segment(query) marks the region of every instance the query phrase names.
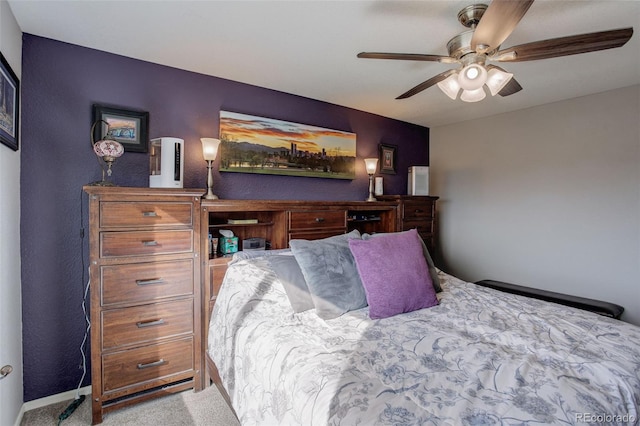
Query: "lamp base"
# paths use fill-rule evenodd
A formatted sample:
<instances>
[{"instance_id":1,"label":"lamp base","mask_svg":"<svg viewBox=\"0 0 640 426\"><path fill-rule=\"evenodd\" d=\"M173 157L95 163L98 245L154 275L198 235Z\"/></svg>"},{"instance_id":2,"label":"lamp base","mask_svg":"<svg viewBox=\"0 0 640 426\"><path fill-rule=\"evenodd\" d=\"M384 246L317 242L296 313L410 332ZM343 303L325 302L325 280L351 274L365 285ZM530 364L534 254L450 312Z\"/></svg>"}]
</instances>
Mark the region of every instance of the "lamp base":
<instances>
[{"instance_id":1,"label":"lamp base","mask_svg":"<svg viewBox=\"0 0 640 426\"><path fill-rule=\"evenodd\" d=\"M207 188L207 192L203 197L204 199L213 200L219 199L219 197L212 192L213 181L212 172L212 160L207 160L208 165Z\"/></svg>"},{"instance_id":2,"label":"lamp base","mask_svg":"<svg viewBox=\"0 0 640 426\"><path fill-rule=\"evenodd\" d=\"M220 198L216 195L212 193L212 189L210 188L209 187L207 192L203 197L203 199L212 200L216 200Z\"/></svg>"},{"instance_id":3,"label":"lamp base","mask_svg":"<svg viewBox=\"0 0 640 426\"><path fill-rule=\"evenodd\" d=\"M377 201L373 194L374 193L373 174L370 174L369 177L369 195L367 199L365 201L369 202L373 202Z\"/></svg>"}]
</instances>

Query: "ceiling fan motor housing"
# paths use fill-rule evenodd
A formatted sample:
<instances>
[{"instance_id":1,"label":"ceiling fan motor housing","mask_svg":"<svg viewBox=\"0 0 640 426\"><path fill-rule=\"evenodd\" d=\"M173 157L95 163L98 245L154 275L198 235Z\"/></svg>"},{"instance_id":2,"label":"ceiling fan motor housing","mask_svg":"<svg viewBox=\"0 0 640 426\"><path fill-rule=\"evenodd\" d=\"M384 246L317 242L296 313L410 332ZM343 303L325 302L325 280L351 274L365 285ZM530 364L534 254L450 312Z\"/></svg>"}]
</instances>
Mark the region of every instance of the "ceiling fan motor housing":
<instances>
[{"instance_id":1,"label":"ceiling fan motor housing","mask_svg":"<svg viewBox=\"0 0 640 426\"><path fill-rule=\"evenodd\" d=\"M474 54L475 56L480 57L486 58L486 55L494 52L487 52L487 54L483 54L478 54L476 55L476 51L472 49L470 45L475 30L469 30L457 35L450 39L447 45L448 52L450 57L454 58L460 61L466 56L470 54ZM481 62L484 63L484 58Z\"/></svg>"},{"instance_id":2,"label":"ceiling fan motor housing","mask_svg":"<svg viewBox=\"0 0 640 426\"><path fill-rule=\"evenodd\" d=\"M460 23L464 26L468 28L475 28L478 24L483 15L489 6L485 4L474 4L468 6L461 10L458 14L458 19Z\"/></svg>"},{"instance_id":3,"label":"ceiling fan motor housing","mask_svg":"<svg viewBox=\"0 0 640 426\"><path fill-rule=\"evenodd\" d=\"M495 52L497 48L490 52L484 52L481 54L477 54L476 50L471 48L471 43L475 29L488 7L486 4L474 4L466 7L458 13L458 20L464 26L471 29L455 36L448 41L447 45L447 49L450 57L460 60L467 55L474 54L474 58L467 58L463 61L463 66L472 63L480 63L484 64L488 55Z\"/></svg>"}]
</instances>

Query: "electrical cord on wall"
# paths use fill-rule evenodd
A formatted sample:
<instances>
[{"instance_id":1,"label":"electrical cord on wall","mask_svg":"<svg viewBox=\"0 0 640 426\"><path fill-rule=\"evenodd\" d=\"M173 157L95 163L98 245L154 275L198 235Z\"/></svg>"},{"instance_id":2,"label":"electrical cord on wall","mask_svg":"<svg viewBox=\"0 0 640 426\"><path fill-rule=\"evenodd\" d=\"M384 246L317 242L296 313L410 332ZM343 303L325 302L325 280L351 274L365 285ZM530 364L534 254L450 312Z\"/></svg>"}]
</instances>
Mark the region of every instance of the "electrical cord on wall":
<instances>
[{"instance_id":1,"label":"electrical cord on wall","mask_svg":"<svg viewBox=\"0 0 640 426\"><path fill-rule=\"evenodd\" d=\"M89 292L91 280L90 277L90 269L85 266L84 257L84 241L82 241L81 248L81 259L82 266L83 282L85 281L84 272L86 268L89 278L83 293L82 308L86 326L84 336L80 348L82 360L80 368L82 368L83 372L78 384L74 400L58 417L58 425L59 425L72 414L85 399L86 395L80 395L80 389L87 373L85 349L91 326L90 318L87 312L86 304L87 296ZM82 224L84 214L83 207L84 202L81 191L80 209L81 223ZM80 231L81 240L84 240L84 226L81 226L81 233Z\"/></svg>"},{"instance_id":2,"label":"electrical cord on wall","mask_svg":"<svg viewBox=\"0 0 640 426\"><path fill-rule=\"evenodd\" d=\"M80 348L82 359L81 369L83 369L83 373L76 390L76 395L74 401L58 416L58 425L72 414L85 399L86 395L80 395L80 389L87 372L86 363L85 347L91 326L90 319L87 313L86 306L86 299L90 286L90 279L89 279L85 288L82 305L86 326L85 333Z\"/></svg>"},{"instance_id":3,"label":"electrical cord on wall","mask_svg":"<svg viewBox=\"0 0 640 426\"><path fill-rule=\"evenodd\" d=\"M78 399L80 395L80 389L86 375L87 370L86 365L86 357L85 350L86 344L90 330L91 326L90 318L86 306L86 300L90 287L91 279L90 281L90 277L85 288L82 306L86 327L83 339L80 348L82 359L82 365L83 373L77 387L76 394L76 399Z\"/></svg>"}]
</instances>

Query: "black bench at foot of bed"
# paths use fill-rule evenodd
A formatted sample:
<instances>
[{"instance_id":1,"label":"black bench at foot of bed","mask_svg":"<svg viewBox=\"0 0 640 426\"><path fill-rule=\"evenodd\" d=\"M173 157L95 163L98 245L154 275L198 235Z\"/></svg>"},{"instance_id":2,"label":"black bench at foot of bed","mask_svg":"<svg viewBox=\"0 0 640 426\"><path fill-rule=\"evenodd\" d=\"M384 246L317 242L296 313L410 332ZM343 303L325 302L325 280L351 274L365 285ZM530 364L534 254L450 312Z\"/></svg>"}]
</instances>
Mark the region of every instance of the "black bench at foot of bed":
<instances>
[{"instance_id":1,"label":"black bench at foot of bed","mask_svg":"<svg viewBox=\"0 0 640 426\"><path fill-rule=\"evenodd\" d=\"M474 283L481 286L488 287L509 293L530 297L577 308L593 312L601 315L619 319L625 309L621 306L613 303L586 298L522 286L494 280L483 280Z\"/></svg>"}]
</instances>

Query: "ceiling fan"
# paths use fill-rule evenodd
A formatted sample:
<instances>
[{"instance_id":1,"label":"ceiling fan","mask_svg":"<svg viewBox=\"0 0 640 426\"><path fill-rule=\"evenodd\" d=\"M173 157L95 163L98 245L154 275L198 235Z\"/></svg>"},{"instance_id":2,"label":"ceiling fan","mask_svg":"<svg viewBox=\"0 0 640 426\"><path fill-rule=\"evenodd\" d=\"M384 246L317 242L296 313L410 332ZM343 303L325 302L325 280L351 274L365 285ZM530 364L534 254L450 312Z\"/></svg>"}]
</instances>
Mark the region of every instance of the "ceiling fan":
<instances>
[{"instance_id":1,"label":"ceiling fan","mask_svg":"<svg viewBox=\"0 0 640 426\"><path fill-rule=\"evenodd\" d=\"M633 28L627 28L569 36L532 42L500 50L500 45L505 41L531 6L534 0L492 0L490 4L474 4L466 7L457 14L460 24L471 29L454 36L447 44L449 56L425 54L366 52L358 53L358 58L430 61L452 64L459 64L459 68L445 71L419 84L396 98L403 99L410 97L436 84L451 98L455 100L462 89L460 100L468 102L478 102L486 97L484 86L488 87L492 95L508 96L523 89L512 74L493 64L487 64L487 61L504 62L518 62L552 58L621 47L630 39L633 33Z\"/></svg>"}]
</instances>

